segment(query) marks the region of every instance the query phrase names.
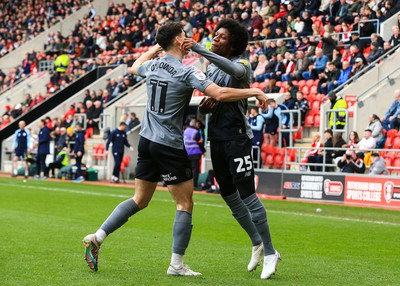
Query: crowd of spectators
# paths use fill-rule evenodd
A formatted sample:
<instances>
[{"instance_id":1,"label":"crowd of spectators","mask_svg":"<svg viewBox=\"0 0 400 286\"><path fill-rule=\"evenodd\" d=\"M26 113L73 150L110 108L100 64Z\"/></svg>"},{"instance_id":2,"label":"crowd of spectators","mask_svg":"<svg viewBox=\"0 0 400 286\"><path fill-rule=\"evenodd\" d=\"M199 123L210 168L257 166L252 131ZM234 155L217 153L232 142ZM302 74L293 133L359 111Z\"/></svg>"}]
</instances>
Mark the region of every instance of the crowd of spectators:
<instances>
[{"instance_id":1,"label":"crowd of spectators","mask_svg":"<svg viewBox=\"0 0 400 286\"><path fill-rule=\"evenodd\" d=\"M2 1L0 4L0 58L16 49L28 41L32 39L69 15L80 9L81 7L89 2L88 0L57 0L49 1L40 0L34 1L22 0L16 1Z\"/></svg>"}]
</instances>

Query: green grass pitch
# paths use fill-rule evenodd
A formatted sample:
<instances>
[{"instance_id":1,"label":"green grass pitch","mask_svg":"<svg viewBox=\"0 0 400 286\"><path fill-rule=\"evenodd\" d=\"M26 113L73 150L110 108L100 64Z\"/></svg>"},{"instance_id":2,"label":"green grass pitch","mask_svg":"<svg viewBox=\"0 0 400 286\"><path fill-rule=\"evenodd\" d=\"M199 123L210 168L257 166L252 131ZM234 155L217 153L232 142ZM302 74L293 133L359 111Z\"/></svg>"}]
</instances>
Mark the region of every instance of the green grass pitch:
<instances>
[{"instance_id":1,"label":"green grass pitch","mask_svg":"<svg viewBox=\"0 0 400 286\"><path fill-rule=\"evenodd\" d=\"M400 224L400 212L329 205L324 205L284 201L264 201L268 214L274 244L283 256L277 274L269 281L260 280L261 267L250 273L246 269L250 256L251 246L249 240L236 222L219 196L198 194L194 196L196 202L193 219L194 227L191 242L184 261L193 269L204 274L200 277L170 277L165 274L169 263L172 241L172 224L175 211L170 195L164 191L157 191L149 207L131 218L127 224L107 238L99 257L99 271L93 274L86 265L81 240L85 234L94 232L119 202L133 195L133 189L47 181L38 181L7 178L0 178L0 285L290 285L400 285L399 258ZM322 212L316 212L316 208L321 208Z\"/></svg>"}]
</instances>

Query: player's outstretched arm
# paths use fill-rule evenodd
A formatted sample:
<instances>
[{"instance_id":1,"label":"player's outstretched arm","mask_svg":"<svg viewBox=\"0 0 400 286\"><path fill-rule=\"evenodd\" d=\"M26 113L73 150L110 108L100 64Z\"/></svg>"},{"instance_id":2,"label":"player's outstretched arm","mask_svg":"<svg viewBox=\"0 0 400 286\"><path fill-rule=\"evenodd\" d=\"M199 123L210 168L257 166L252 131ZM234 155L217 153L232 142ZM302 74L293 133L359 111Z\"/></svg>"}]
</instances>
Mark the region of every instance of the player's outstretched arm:
<instances>
[{"instance_id":1,"label":"player's outstretched arm","mask_svg":"<svg viewBox=\"0 0 400 286\"><path fill-rule=\"evenodd\" d=\"M188 50L189 49L205 57L209 61L214 64L219 68L226 73L235 77L236 78L240 78L246 74L246 70L243 64L239 63L235 63L226 58L209 51L202 46L197 43L191 38L185 38L185 39L182 45L184 49Z\"/></svg>"},{"instance_id":2,"label":"player's outstretched arm","mask_svg":"<svg viewBox=\"0 0 400 286\"><path fill-rule=\"evenodd\" d=\"M138 67L145 62L151 60L158 52L162 51L162 49L160 45L157 44L152 47L146 52L141 55L133 64L130 70L131 73L135 75L139 75L138 72Z\"/></svg>"},{"instance_id":3,"label":"player's outstretched arm","mask_svg":"<svg viewBox=\"0 0 400 286\"><path fill-rule=\"evenodd\" d=\"M232 88L226 87L221 87L215 84L216 83L212 83L205 89L204 93L208 96L218 101L223 102L228 102L237 101L242 99L246 99L252 97L256 97L259 103L262 108L266 105L268 98L264 93L264 92L257 88L241 89Z\"/></svg>"}]
</instances>

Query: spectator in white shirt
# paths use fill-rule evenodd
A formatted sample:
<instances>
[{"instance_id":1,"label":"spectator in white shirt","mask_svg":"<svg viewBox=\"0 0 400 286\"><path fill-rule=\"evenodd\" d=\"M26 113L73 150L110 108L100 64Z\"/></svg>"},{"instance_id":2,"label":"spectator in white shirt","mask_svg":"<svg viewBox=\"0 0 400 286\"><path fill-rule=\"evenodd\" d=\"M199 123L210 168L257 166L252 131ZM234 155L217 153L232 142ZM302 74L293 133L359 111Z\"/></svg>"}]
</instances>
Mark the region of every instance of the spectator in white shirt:
<instances>
[{"instance_id":1,"label":"spectator in white shirt","mask_svg":"<svg viewBox=\"0 0 400 286\"><path fill-rule=\"evenodd\" d=\"M368 152L375 148L376 146L376 142L374 138L372 136L372 130L370 129L365 129L364 132L364 136L360 141L359 143L354 145L357 148L362 152Z\"/></svg>"}]
</instances>

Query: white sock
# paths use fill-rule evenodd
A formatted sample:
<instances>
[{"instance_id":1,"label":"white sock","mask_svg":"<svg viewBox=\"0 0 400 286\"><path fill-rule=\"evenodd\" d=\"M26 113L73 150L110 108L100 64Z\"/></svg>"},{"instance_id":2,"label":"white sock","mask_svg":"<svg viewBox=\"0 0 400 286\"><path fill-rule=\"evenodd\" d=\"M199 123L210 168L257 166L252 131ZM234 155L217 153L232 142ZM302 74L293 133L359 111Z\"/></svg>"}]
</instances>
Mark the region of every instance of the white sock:
<instances>
[{"instance_id":1,"label":"white sock","mask_svg":"<svg viewBox=\"0 0 400 286\"><path fill-rule=\"evenodd\" d=\"M96 231L95 235L96 241L100 243L100 244L103 243L104 239L108 236L107 235L104 230L100 229Z\"/></svg>"},{"instance_id":2,"label":"white sock","mask_svg":"<svg viewBox=\"0 0 400 286\"><path fill-rule=\"evenodd\" d=\"M14 169L13 173L15 174L13 175L17 175L17 169Z\"/></svg>"},{"instance_id":3,"label":"white sock","mask_svg":"<svg viewBox=\"0 0 400 286\"><path fill-rule=\"evenodd\" d=\"M174 253L172 253L171 262L170 264L176 268L180 268L183 264L183 255L178 254Z\"/></svg>"},{"instance_id":4,"label":"white sock","mask_svg":"<svg viewBox=\"0 0 400 286\"><path fill-rule=\"evenodd\" d=\"M29 174L26 170L25 175L26 176L30 175Z\"/></svg>"}]
</instances>

